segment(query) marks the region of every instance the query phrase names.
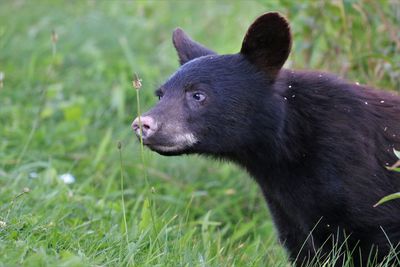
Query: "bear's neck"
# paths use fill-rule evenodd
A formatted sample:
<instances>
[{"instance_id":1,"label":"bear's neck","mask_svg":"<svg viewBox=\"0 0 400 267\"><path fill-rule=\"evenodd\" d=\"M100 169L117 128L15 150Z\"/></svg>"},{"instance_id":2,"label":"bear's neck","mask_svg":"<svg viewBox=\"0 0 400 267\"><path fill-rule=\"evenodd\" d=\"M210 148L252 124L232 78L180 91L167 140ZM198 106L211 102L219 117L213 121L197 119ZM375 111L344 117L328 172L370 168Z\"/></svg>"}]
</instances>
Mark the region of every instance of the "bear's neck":
<instances>
[{"instance_id":1,"label":"bear's neck","mask_svg":"<svg viewBox=\"0 0 400 267\"><path fill-rule=\"evenodd\" d=\"M281 104L280 110L283 111L281 126L271 135L271 125L260 125L254 135L251 142L247 143L244 147L236 150L237 152L226 155L227 158L246 169L259 183L262 187L270 180L287 177L294 173L312 171L313 164L318 164L318 160L316 150L318 135L318 128L327 126L320 119L326 115L323 109L314 109L315 102L330 101L330 99L319 100L320 96L324 94L324 87L329 87L336 86L337 80L334 76L328 77L322 77L317 73L303 73L284 70L280 75L274 86L277 99ZM258 121L263 121L263 112L259 112L259 116ZM317 85L315 79L320 79Z\"/></svg>"}]
</instances>

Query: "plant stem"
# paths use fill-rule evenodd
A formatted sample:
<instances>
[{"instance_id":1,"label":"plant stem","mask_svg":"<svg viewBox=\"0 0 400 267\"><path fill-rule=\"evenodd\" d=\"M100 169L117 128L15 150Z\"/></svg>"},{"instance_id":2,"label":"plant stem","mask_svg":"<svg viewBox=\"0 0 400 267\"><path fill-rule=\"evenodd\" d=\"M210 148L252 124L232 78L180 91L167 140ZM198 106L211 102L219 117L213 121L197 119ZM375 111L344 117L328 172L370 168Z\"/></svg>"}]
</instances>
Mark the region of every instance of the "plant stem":
<instances>
[{"instance_id":1,"label":"plant stem","mask_svg":"<svg viewBox=\"0 0 400 267\"><path fill-rule=\"evenodd\" d=\"M142 133L141 113L140 102L140 97L139 88L137 88L136 91L137 111L137 115L139 123L140 137L140 148L141 158L146 186L146 191L145 189L146 195L147 195L150 189L150 185L148 180L146 164L144 156L144 149ZM150 212L152 227L155 234L157 231L155 224L154 209L152 194L150 193L149 200ZM160 246L158 238L156 239L156 243ZM135 76L138 81L139 79L136 73Z\"/></svg>"},{"instance_id":2,"label":"plant stem","mask_svg":"<svg viewBox=\"0 0 400 267\"><path fill-rule=\"evenodd\" d=\"M137 110L137 116L139 121L140 139L140 147L141 159L144 170L144 174L145 178L146 186L149 187L149 183L148 181L146 168L144 156L144 149L142 133L141 113L140 102L140 98L139 91L141 91L137 89L136 92Z\"/></svg>"},{"instance_id":3,"label":"plant stem","mask_svg":"<svg viewBox=\"0 0 400 267\"><path fill-rule=\"evenodd\" d=\"M125 203L124 198L124 178L123 173L122 154L122 149L121 142L118 142L118 146L120 162L120 178L121 194L121 198L123 213L124 224L125 230L125 234L127 246L128 246L129 242L128 229L126 215Z\"/></svg>"}]
</instances>

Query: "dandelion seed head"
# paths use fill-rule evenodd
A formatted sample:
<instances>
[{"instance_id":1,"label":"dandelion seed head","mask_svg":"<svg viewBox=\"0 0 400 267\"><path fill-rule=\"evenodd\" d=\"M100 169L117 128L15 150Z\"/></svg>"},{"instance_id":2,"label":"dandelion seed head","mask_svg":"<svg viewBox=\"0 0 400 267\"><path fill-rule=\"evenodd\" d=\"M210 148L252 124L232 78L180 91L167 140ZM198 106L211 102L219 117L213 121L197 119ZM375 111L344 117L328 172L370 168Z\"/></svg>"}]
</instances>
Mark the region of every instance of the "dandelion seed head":
<instances>
[{"instance_id":1,"label":"dandelion seed head","mask_svg":"<svg viewBox=\"0 0 400 267\"><path fill-rule=\"evenodd\" d=\"M57 43L58 41L58 35L55 30L52 30L51 36L51 40L53 44Z\"/></svg>"},{"instance_id":2,"label":"dandelion seed head","mask_svg":"<svg viewBox=\"0 0 400 267\"><path fill-rule=\"evenodd\" d=\"M142 78L141 80L135 72L134 77L134 78L132 82L133 87L138 90L139 89L142 87Z\"/></svg>"}]
</instances>

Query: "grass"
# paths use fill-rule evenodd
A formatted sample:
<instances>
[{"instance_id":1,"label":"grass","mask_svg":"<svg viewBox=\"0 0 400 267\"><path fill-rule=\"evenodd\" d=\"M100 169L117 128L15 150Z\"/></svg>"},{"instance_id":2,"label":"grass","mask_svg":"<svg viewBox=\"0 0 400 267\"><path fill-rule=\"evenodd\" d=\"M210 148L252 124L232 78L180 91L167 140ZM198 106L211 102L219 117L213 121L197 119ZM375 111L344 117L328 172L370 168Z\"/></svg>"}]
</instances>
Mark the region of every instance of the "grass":
<instances>
[{"instance_id":1,"label":"grass","mask_svg":"<svg viewBox=\"0 0 400 267\"><path fill-rule=\"evenodd\" d=\"M320 69L337 73L349 79L382 88L400 91L400 44L399 40L400 6L394 1L314 1L300 3L293 1L266 1L252 2L204 1L196 3L187 1L13 1L0 2L0 72L4 73L0 96L0 266L289 266L284 252L276 240L273 224L258 188L245 172L228 163L216 162L195 156L165 158L145 150L141 154L139 145L129 126L137 112L136 91L130 86L134 71L143 79L140 97L143 111L157 102L152 91L179 66L171 41L171 31L179 25L199 41L221 53L234 53L238 51L246 28L263 11L277 10L288 16L292 23L294 42L293 52L287 65L294 68ZM75 183L65 184L58 176L70 172L76 179ZM56 43L52 31L57 34Z\"/></svg>"}]
</instances>

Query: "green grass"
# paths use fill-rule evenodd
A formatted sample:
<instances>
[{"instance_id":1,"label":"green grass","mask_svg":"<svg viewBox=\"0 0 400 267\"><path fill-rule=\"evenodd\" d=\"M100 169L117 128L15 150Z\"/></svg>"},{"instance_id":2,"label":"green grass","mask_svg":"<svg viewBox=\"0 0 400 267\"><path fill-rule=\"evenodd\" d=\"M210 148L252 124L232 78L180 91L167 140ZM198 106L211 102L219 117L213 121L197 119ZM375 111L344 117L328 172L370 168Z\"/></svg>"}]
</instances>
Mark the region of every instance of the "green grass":
<instances>
[{"instance_id":1,"label":"green grass","mask_svg":"<svg viewBox=\"0 0 400 267\"><path fill-rule=\"evenodd\" d=\"M0 1L0 71L5 75L0 97L0 266L288 266L284 251L276 240L273 224L258 188L245 172L228 163L216 162L195 156L165 158L145 150L143 164L139 145L129 126L137 112L136 93L130 85L134 71L143 79L140 98L143 111L158 101L152 91L179 66L171 41L171 31L179 25L196 39L220 53L234 53L239 50L243 36L249 24L264 11L277 10L288 16L292 24L294 39L293 52L287 65L294 68L320 69L337 73L349 79L387 89L400 90L400 6L393 1L310 1L303 3L292 1L201 1L197 3L186 1L10 1ZM67 185L58 178L62 173L71 173L77 178L75 183ZM59 35L56 47L52 47L51 36L52 29Z\"/></svg>"}]
</instances>

